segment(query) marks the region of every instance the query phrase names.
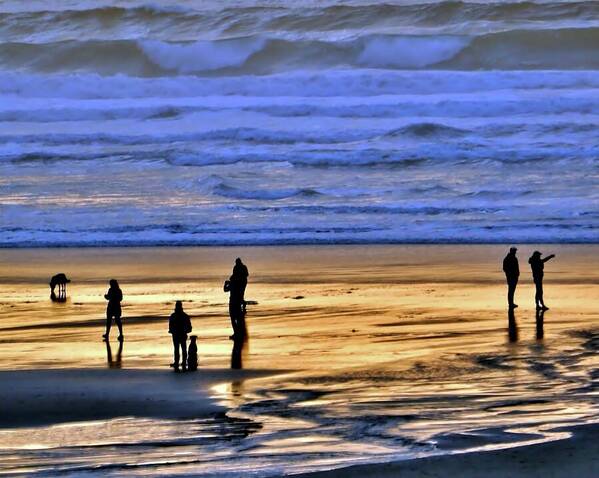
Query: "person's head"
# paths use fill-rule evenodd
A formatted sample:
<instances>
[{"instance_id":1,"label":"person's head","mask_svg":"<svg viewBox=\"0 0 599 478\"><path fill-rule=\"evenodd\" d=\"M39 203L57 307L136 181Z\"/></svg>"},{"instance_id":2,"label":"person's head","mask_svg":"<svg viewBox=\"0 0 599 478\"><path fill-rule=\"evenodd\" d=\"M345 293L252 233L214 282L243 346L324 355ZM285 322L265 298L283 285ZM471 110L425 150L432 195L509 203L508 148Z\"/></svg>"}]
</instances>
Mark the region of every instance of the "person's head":
<instances>
[{"instance_id":1,"label":"person's head","mask_svg":"<svg viewBox=\"0 0 599 478\"><path fill-rule=\"evenodd\" d=\"M242 264L242 260L238 257L237 259L236 257L235 263L236 265L240 265Z\"/></svg>"},{"instance_id":2,"label":"person's head","mask_svg":"<svg viewBox=\"0 0 599 478\"><path fill-rule=\"evenodd\" d=\"M182 301L176 301L175 306L175 312L183 312L183 308Z\"/></svg>"},{"instance_id":3,"label":"person's head","mask_svg":"<svg viewBox=\"0 0 599 478\"><path fill-rule=\"evenodd\" d=\"M195 335L191 335L190 338L191 343L195 343L197 338L197 336Z\"/></svg>"},{"instance_id":4,"label":"person's head","mask_svg":"<svg viewBox=\"0 0 599 478\"><path fill-rule=\"evenodd\" d=\"M532 255L533 258L540 258L542 254L541 253L540 251L534 251Z\"/></svg>"},{"instance_id":5,"label":"person's head","mask_svg":"<svg viewBox=\"0 0 599 478\"><path fill-rule=\"evenodd\" d=\"M515 255L517 251L517 248L515 247L511 247L510 250L510 254L511 254Z\"/></svg>"},{"instance_id":6,"label":"person's head","mask_svg":"<svg viewBox=\"0 0 599 478\"><path fill-rule=\"evenodd\" d=\"M109 282L111 288L117 288L119 287L118 283L116 279L111 279Z\"/></svg>"}]
</instances>

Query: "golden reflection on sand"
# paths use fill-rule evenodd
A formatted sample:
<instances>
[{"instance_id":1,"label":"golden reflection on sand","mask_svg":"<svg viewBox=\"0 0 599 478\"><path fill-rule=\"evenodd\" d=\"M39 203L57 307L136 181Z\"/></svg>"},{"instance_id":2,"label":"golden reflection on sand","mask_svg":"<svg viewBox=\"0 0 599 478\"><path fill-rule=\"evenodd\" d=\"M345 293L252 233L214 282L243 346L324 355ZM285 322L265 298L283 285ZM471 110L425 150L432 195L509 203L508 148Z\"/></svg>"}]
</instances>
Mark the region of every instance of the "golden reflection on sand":
<instances>
[{"instance_id":1,"label":"golden reflection on sand","mask_svg":"<svg viewBox=\"0 0 599 478\"><path fill-rule=\"evenodd\" d=\"M230 324L227 312L227 297L222 290L222 281L228 277L234 258L241 255L250 268L251 277L245 298L259 302L248 309L251 344L244 366L287 369L292 368L320 370L419 360L444 354L477 352L509 341L505 299L505 286L500 263L506 248L498 246L351 246L339 247L199 248L0 250L0 275L3 285L3 298L0 304L0 368L104 366L106 354L101 339L104 321L105 302L103 298L109 278L118 278L124 293L123 312L126 341L122 355L129 367L162 367L169 364L171 347L166 324L175 300L183 300L186 309L193 318L194 333L198 334L200 367L226 367L231 360ZM545 315L543 340L549 341L566 328L580 328L593 322L593 312L599 305L599 272L596 246L549 246L542 248L556 252L559 258L546 268L546 299L551 308ZM518 340L530 343L539 334L533 308L533 287L526 264L527 252L541 246L522 246L520 252L522 275L516 298L521 307L515 311ZM51 303L47 283L49 277L60 270L72 277L67 303Z\"/></svg>"}]
</instances>

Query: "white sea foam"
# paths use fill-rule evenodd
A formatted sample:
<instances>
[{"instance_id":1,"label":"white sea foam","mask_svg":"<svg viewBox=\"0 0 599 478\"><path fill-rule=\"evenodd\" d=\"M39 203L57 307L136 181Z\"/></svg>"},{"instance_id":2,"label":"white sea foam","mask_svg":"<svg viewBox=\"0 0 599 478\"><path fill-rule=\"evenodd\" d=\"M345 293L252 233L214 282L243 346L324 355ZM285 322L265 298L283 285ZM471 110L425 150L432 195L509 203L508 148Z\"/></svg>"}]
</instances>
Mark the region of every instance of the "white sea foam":
<instances>
[{"instance_id":1,"label":"white sea foam","mask_svg":"<svg viewBox=\"0 0 599 478\"><path fill-rule=\"evenodd\" d=\"M176 45L154 40L147 40L140 42L140 46L144 53L155 63L165 70L173 70L183 74L188 73L215 70L228 67L234 67L244 64L251 55L261 50L266 42L258 38L247 41L234 40L217 42L201 41Z\"/></svg>"},{"instance_id":2,"label":"white sea foam","mask_svg":"<svg viewBox=\"0 0 599 478\"><path fill-rule=\"evenodd\" d=\"M452 58L470 43L470 39L459 37L412 37L404 36L402 37L377 37L368 42L357 58L357 63L364 66L382 68L380 67L417 69L436 64Z\"/></svg>"}]
</instances>

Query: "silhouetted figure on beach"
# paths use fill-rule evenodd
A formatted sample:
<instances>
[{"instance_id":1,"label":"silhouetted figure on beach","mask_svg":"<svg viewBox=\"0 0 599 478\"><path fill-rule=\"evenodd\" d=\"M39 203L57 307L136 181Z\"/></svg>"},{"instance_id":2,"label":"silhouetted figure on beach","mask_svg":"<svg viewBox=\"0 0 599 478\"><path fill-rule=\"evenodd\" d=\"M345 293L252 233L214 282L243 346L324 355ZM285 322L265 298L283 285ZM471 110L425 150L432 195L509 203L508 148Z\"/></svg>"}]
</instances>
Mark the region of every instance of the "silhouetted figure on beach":
<instances>
[{"instance_id":1,"label":"silhouetted figure on beach","mask_svg":"<svg viewBox=\"0 0 599 478\"><path fill-rule=\"evenodd\" d=\"M123 298L122 292L116 279L111 279L109 282L110 287L104 297L108 302L106 313L106 331L103 336L104 340L108 341L112 323L112 319L114 319L119 331L118 341L124 340L121 318L122 313L121 306L121 302Z\"/></svg>"},{"instance_id":2,"label":"silhouetted figure on beach","mask_svg":"<svg viewBox=\"0 0 599 478\"><path fill-rule=\"evenodd\" d=\"M49 284L51 289L51 297L50 295L52 301L62 302L66 301L66 285L71 282L64 273L59 273L52 277ZM58 294L54 293L56 288L58 288Z\"/></svg>"},{"instance_id":3,"label":"silhouetted figure on beach","mask_svg":"<svg viewBox=\"0 0 599 478\"><path fill-rule=\"evenodd\" d=\"M238 281L240 290L242 307L244 311L246 307L245 298L245 292L247 285L249 274L249 272L246 266L240 258L236 258L233 270L232 275Z\"/></svg>"},{"instance_id":4,"label":"silhouetted figure on beach","mask_svg":"<svg viewBox=\"0 0 599 478\"><path fill-rule=\"evenodd\" d=\"M537 309L535 319L536 317L536 339L541 341L544 337L544 316L545 310L541 309Z\"/></svg>"},{"instance_id":5,"label":"silhouetted figure on beach","mask_svg":"<svg viewBox=\"0 0 599 478\"><path fill-rule=\"evenodd\" d=\"M519 277L519 267L518 260L516 256L517 249L516 247L512 247L506 256L503 261L503 270L505 274L508 287L508 293L507 297L509 308L515 308L519 306L514 303L514 296Z\"/></svg>"},{"instance_id":6,"label":"silhouetted figure on beach","mask_svg":"<svg viewBox=\"0 0 599 478\"><path fill-rule=\"evenodd\" d=\"M515 317L514 308L508 308L508 334L509 342L513 343L518 341L518 330L516 321Z\"/></svg>"},{"instance_id":7,"label":"silhouetted figure on beach","mask_svg":"<svg viewBox=\"0 0 599 478\"><path fill-rule=\"evenodd\" d=\"M188 348L187 359L187 367L189 371L196 371L198 366L197 342L197 335L190 335L190 343Z\"/></svg>"},{"instance_id":8,"label":"silhouetted figure on beach","mask_svg":"<svg viewBox=\"0 0 599 478\"><path fill-rule=\"evenodd\" d=\"M179 371L179 350L181 350L181 367L184 372L187 368L187 334L192 331L192 327L190 317L183 311L182 301L176 301L174 312L171 315L169 321L169 332L172 336L174 351L174 361L172 365L177 373Z\"/></svg>"},{"instance_id":9,"label":"silhouetted figure on beach","mask_svg":"<svg viewBox=\"0 0 599 478\"><path fill-rule=\"evenodd\" d=\"M535 251L529 259L529 263L531 267L534 282L536 288L535 299L536 307L537 309L548 310L543 299L543 285L544 267L544 263L555 257L554 253L542 259L541 257L541 252Z\"/></svg>"},{"instance_id":10,"label":"silhouetted figure on beach","mask_svg":"<svg viewBox=\"0 0 599 478\"><path fill-rule=\"evenodd\" d=\"M229 338L233 340L237 337L243 337L245 329L245 308L243 307L244 299L243 301L244 282L237 275L232 275L224 284L224 291L229 293L229 311L233 333Z\"/></svg>"},{"instance_id":11,"label":"silhouetted figure on beach","mask_svg":"<svg viewBox=\"0 0 599 478\"><path fill-rule=\"evenodd\" d=\"M113 359L111 347L110 343L107 339L106 344L107 358L108 368L116 368L120 369L122 366L122 361L123 341L119 341L116 357L117 358Z\"/></svg>"}]
</instances>

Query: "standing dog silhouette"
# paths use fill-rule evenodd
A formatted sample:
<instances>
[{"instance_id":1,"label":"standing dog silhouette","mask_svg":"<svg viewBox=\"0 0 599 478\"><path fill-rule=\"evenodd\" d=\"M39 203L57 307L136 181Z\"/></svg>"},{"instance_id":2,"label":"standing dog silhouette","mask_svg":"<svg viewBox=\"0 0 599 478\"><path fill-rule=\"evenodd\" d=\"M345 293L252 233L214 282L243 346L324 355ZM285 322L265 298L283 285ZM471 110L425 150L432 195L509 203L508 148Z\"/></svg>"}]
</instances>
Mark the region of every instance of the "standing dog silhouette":
<instances>
[{"instance_id":1,"label":"standing dog silhouette","mask_svg":"<svg viewBox=\"0 0 599 478\"><path fill-rule=\"evenodd\" d=\"M56 301L66 301L66 285L71 282L64 273L59 273L52 277L49 284L51 289L51 300ZM55 290L58 286L58 295L56 295Z\"/></svg>"}]
</instances>

